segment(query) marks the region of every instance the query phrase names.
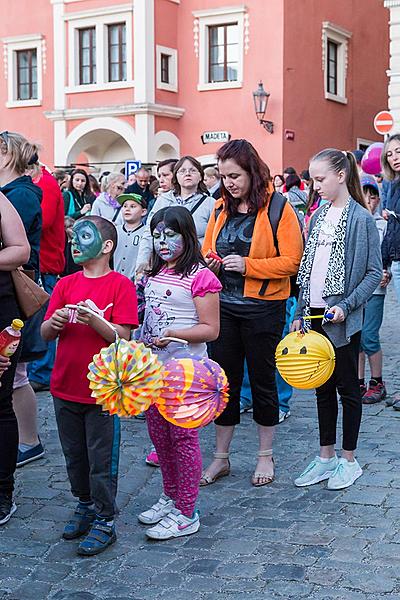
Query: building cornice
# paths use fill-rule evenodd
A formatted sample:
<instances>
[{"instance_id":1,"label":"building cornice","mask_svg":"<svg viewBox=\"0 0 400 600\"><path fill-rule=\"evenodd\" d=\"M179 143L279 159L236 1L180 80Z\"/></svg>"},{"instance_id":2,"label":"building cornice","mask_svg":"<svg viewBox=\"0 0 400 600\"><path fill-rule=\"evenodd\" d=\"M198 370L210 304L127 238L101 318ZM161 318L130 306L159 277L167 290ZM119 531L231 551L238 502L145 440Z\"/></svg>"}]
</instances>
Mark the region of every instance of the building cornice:
<instances>
[{"instance_id":1,"label":"building cornice","mask_svg":"<svg viewBox=\"0 0 400 600\"><path fill-rule=\"evenodd\" d=\"M384 0L384 7L389 8L389 9L392 8L400 7L400 0Z\"/></svg>"},{"instance_id":2,"label":"building cornice","mask_svg":"<svg viewBox=\"0 0 400 600\"><path fill-rule=\"evenodd\" d=\"M132 12L134 8L132 4L122 4L118 5L102 7L89 10L65 13L63 17L65 21L69 21L82 19L86 19L122 13Z\"/></svg>"},{"instance_id":3,"label":"building cornice","mask_svg":"<svg viewBox=\"0 0 400 600\"><path fill-rule=\"evenodd\" d=\"M229 14L240 13L246 13L247 9L246 5L240 5L236 6L226 6L214 8L210 8L192 11L192 15L196 18Z\"/></svg>"},{"instance_id":4,"label":"building cornice","mask_svg":"<svg viewBox=\"0 0 400 600\"><path fill-rule=\"evenodd\" d=\"M70 109L47 111L44 112L45 117L51 121L70 120L76 120L99 117L113 117L145 114L150 115L167 117L175 119L179 119L183 116L185 109L168 105L149 103L140 103L136 104L109 106L90 108Z\"/></svg>"}]
</instances>

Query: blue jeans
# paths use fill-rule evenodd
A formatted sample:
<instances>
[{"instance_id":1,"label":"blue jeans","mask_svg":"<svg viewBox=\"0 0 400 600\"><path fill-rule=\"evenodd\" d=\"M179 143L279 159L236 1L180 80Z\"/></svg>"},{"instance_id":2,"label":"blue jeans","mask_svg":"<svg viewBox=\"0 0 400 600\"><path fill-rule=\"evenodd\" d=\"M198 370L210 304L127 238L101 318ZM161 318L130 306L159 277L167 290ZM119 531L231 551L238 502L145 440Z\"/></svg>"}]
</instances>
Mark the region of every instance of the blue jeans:
<instances>
[{"instance_id":1,"label":"blue jeans","mask_svg":"<svg viewBox=\"0 0 400 600\"><path fill-rule=\"evenodd\" d=\"M376 354L381 349L379 332L383 319L385 295L381 294L374 294L368 301L365 307L364 316L364 321L361 336L360 350L369 356Z\"/></svg>"},{"instance_id":2,"label":"blue jeans","mask_svg":"<svg viewBox=\"0 0 400 600\"><path fill-rule=\"evenodd\" d=\"M37 383L45 385L50 385L50 377L54 364L56 352L56 340L48 342L48 348L46 354L41 359L28 363L28 374L29 380L35 381ZM57 275L49 274L42 274L41 276L44 289L50 294L53 291L57 281Z\"/></svg>"},{"instance_id":3,"label":"blue jeans","mask_svg":"<svg viewBox=\"0 0 400 600\"><path fill-rule=\"evenodd\" d=\"M241 407L246 409L252 407L252 403L253 405L251 390L249 377L248 368L246 360L245 359L244 366L244 372L241 391L240 396L240 403Z\"/></svg>"},{"instance_id":4,"label":"blue jeans","mask_svg":"<svg viewBox=\"0 0 400 600\"><path fill-rule=\"evenodd\" d=\"M279 409L286 413L290 410L289 402L293 394L293 388L289 384L285 382L277 370L276 372L276 381L278 393L279 405ZM286 306L286 315L285 324L282 336L282 338L286 336L289 332L290 325L293 320L295 312L297 305L297 300L293 295L287 299Z\"/></svg>"}]
</instances>

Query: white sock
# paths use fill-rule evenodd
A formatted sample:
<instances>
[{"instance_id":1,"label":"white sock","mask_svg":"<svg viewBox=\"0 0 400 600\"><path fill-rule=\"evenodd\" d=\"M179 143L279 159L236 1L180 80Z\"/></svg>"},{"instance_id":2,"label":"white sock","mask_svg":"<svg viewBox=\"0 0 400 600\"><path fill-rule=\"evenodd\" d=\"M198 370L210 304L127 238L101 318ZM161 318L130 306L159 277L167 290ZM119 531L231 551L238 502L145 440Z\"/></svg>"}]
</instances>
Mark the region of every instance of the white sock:
<instances>
[{"instance_id":1,"label":"white sock","mask_svg":"<svg viewBox=\"0 0 400 600\"><path fill-rule=\"evenodd\" d=\"M25 452L35 447L36 445L37 444L30 445L22 443L21 442L18 446L19 451L21 452Z\"/></svg>"},{"instance_id":2,"label":"white sock","mask_svg":"<svg viewBox=\"0 0 400 600\"><path fill-rule=\"evenodd\" d=\"M323 463L327 463L331 461L336 459L337 457L335 453L335 456L330 458L323 458L319 457L319 460Z\"/></svg>"}]
</instances>

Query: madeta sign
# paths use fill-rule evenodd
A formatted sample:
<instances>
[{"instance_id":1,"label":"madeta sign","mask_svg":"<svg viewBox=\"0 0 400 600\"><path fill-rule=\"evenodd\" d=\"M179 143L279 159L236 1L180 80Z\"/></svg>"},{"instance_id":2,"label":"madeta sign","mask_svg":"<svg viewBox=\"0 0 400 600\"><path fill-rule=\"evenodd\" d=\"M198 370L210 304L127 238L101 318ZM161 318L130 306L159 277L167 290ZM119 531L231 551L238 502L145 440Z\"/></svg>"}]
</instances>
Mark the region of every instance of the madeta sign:
<instances>
[{"instance_id":1,"label":"madeta sign","mask_svg":"<svg viewBox=\"0 0 400 600\"><path fill-rule=\"evenodd\" d=\"M212 143L224 143L229 141L231 137L230 133L226 131L207 131L209 132L204 132L201 137L203 144Z\"/></svg>"}]
</instances>

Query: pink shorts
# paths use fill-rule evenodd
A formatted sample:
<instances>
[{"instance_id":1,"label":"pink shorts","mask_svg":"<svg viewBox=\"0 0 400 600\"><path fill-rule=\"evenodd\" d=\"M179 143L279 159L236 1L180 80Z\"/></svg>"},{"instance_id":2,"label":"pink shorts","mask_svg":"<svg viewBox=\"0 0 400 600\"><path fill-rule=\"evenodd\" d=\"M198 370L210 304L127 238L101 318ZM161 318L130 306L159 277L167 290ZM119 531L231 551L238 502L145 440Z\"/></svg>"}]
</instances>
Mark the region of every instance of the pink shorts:
<instances>
[{"instance_id":1,"label":"pink shorts","mask_svg":"<svg viewBox=\"0 0 400 600\"><path fill-rule=\"evenodd\" d=\"M27 364L29 363L24 362L26 363L18 363L17 366L14 379L13 388L15 390L29 384L29 380L27 374Z\"/></svg>"}]
</instances>

